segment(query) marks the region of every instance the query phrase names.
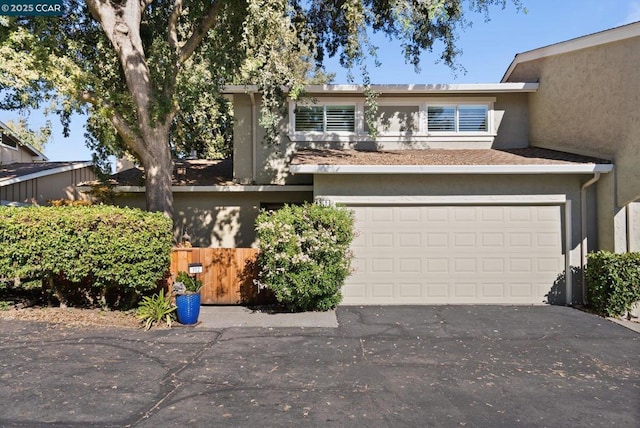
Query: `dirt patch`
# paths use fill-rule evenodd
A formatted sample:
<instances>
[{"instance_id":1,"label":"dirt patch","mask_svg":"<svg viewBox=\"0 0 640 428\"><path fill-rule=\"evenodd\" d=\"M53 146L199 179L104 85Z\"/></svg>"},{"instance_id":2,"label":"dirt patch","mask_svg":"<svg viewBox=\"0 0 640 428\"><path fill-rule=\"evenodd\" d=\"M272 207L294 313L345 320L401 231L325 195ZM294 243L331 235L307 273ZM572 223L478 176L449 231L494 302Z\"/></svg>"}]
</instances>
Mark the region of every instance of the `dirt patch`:
<instances>
[{"instance_id":1,"label":"dirt patch","mask_svg":"<svg viewBox=\"0 0 640 428\"><path fill-rule=\"evenodd\" d=\"M135 311L129 311L125 312L96 309L61 308L45 307L32 307L19 309L11 308L6 310L0 311L0 319L44 322L56 324L62 327L74 328L89 327L112 328L141 328L141 324L135 316Z\"/></svg>"}]
</instances>

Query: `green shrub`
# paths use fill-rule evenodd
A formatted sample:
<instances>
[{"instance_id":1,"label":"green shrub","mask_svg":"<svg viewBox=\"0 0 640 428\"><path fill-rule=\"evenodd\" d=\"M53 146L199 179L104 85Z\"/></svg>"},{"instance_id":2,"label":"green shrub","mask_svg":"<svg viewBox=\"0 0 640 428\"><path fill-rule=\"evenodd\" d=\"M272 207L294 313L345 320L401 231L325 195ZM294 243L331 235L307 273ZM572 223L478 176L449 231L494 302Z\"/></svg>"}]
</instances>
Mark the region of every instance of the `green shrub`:
<instances>
[{"instance_id":1,"label":"green shrub","mask_svg":"<svg viewBox=\"0 0 640 428\"><path fill-rule=\"evenodd\" d=\"M140 296L156 289L159 280L163 278L168 269L172 242L172 221L157 213L148 213L140 210L107 206L79 207L0 207L0 278L18 278L28 280L38 280L58 298L63 305L70 304L92 303L110 307L130 306L138 300Z\"/></svg>"},{"instance_id":2,"label":"green shrub","mask_svg":"<svg viewBox=\"0 0 640 428\"><path fill-rule=\"evenodd\" d=\"M177 273L176 282L183 283L185 286L186 291L191 293L195 293L199 292L203 285L201 280L191 276L183 271Z\"/></svg>"},{"instance_id":3,"label":"green shrub","mask_svg":"<svg viewBox=\"0 0 640 428\"><path fill-rule=\"evenodd\" d=\"M165 297L163 289L159 294L155 294L152 296L145 296L139 306L136 314L138 319L145 324L145 330L149 330L154 323L158 324L164 321L167 325L170 328L175 318L175 311L176 307L172 305L170 296Z\"/></svg>"},{"instance_id":4,"label":"green shrub","mask_svg":"<svg viewBox=\"0 0 640 428\"><path fill-rule=\"evenodd\" d=\"M287 206L277 211L271 212L263 211L256 220L256 229L261 251L258 257L259 272L258 277L259 285L272 290L277 300L291 310L297 311L312 310L328 310L336 307L342 299L341 288L350 272L351 253L349 248L353 237L353 212L341 208L325 207L313 204L306 204L302 206Z\"/></svg>"},{"instance_id":5,"label":"green shrub","mask_svg":"<svg viewBox=\"0 0 640 428\"><path fill-rule=\"evenodd\" d=\"M627 253L619 254L603 251L588 254L588 262L585 274L589 304L597 311L605 316L620 317L630 311L634 303L640 301L640 253Z\"/></svg>"}]
</instances>

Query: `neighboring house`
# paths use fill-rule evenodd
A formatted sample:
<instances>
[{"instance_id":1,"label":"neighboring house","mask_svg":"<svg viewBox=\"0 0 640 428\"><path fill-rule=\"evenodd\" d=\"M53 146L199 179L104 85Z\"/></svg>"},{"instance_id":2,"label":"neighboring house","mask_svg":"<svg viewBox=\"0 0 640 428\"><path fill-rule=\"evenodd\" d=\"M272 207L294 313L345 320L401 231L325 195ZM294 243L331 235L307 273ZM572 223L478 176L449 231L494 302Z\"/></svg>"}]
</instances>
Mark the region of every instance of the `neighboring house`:
<instances>
[{"instance_id":1,"label":"neighboring house","mask_svg":"<svg viewBox=\"0 0 640 428\"><path fill-rule=\"evenodd\" d=\"M640 246L640 215L634 202L640 197L640 172L633 168L640 160L639 82L632 78L640 65L640 23L634 24L517 55L501 83L438 85L380 85L373 88L378 94L377 139L371 138L366 125L364 88L353 84L306 87L309 102L289 102L289 112L276 145L263 145L264 130L258 124L260 94L255 87L227 87L227 92L234 105L234 161L176 164L174 191L177 234L187 231L199 246L254 246L253 222L259 209L312 200L343 205L354 210L358 235L354 243L354 271L343 290L345 304L526 304L583 302L581 271L586 253L601 248L622 251ZM142 205L144 188L137 186L121 187L120 204ZM213 168L197 179L196 168Z\"/></svg>"},{"instance_id":2,"label":"neighboring house","mask_svg":"<svg viewBox=\"0 0 640 428\"><path fill-rule=\"evenodd\" d=\"M539 82L539 90L529 96L530 145L610 159L615 165L614 173L602 176L595 186L597 190L598 243L593 247L619 252L640 251L640 185L640 81L637 77L640 69L640 22L631 24L526 52L517 55L502 79L503 82Z\"/></svg>"},{"instance_id":3,"label":"neighboring house","mask_svg":"<svg viewBox=\"0 0 640 428\"><path fill-rule=\"evenodd\" d=\"M46 156L28 144L22 144L14 133L0 121L0 204L5 205L21 205L25 204L44 205L50 200L57 199L90 200L88 195L78 190L77 185L82 182L95 180L92 161L60 162L49 162Z\"/></svg>"}]
</instances>

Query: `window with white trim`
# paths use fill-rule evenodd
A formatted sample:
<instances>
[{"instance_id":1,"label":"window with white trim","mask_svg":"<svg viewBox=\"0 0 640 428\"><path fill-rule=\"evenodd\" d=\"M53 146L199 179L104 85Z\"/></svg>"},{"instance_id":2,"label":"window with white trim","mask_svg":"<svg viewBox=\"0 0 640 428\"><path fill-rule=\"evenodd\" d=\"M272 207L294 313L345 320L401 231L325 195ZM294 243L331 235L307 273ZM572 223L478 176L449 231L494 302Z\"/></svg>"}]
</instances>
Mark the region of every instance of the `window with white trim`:
<instances>
[{"instance_id":1,"label":"window with white trim","mask_svg":"<svg viewBox=\"0 0 640 428\"><path fill-rule=\"evenodd\" d=\"M1 131L0 132L0 145L6 146L15 149L17 149L18 145L18 140L7 134Z\"/></svg>"},{"instance_id":2,"label":"window with white trim","mask_svg":"<svg viewBox=\"0 0 640 428\"><path fill-rule=\"evenodd\" d=\"M296 132L355 132L355 105L333 105L327 104L325 105L301 106L297 106L294 111L294 128Z\"/></svg>"},{"instance_id":3,"label":"window with white trim","mask_svg":"<svg viewBox=\"0 0 640 428\"><path fill-rule=\"evenodd\" d=\"M460 105L427 105L427 128L428 132L466 133L484 133L489 132L488 123L489 109L488 105L458 104Z\"/></svg>"},{"instance_id":4,"label":"window with white trim","mask_svg":"<svg viewBox=\"0 0 640 428\"><path fill-rule=\"evenodd\" d=\"M376 129L375 141L397 143L400 136L403 141L426 143L434 142L438 144L453 141L457 143L489 142L494 138L493 109L495 98L489 97L408 97L380 98L373 124ZM367 109L362 99L342 97L323 97L307 103L291 101L289 105L288 136L292 141L318 141L363 142L374 141L370 131L370 124L366 123Z\"/></svg>"}]
</instances>

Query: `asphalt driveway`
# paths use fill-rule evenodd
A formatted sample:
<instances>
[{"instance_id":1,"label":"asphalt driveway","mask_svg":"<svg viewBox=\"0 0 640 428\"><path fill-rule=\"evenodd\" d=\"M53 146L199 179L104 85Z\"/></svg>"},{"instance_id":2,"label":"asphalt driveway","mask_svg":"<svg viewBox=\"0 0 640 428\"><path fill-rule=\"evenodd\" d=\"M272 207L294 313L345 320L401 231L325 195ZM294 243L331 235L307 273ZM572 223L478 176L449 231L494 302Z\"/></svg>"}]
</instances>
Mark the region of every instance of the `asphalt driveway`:
<instances>
[{"instance_id":1,"label":"asphalt driveway","mask_svg":"<svg viewBox=\"0 0 640 428\"><path fill-rule=\"evenodd\" d=\"M640 334L592 315L565 307L437 306L429 307L342 307L337 310L338 328L243 328L150 330L64 329L45 324L0 320L0 426L136 426L140 427L179 426L379 426L406 427L441 426L513 427L518 426L578 427L591 426L640 426Z\"/></svg>"}]
</instances>

